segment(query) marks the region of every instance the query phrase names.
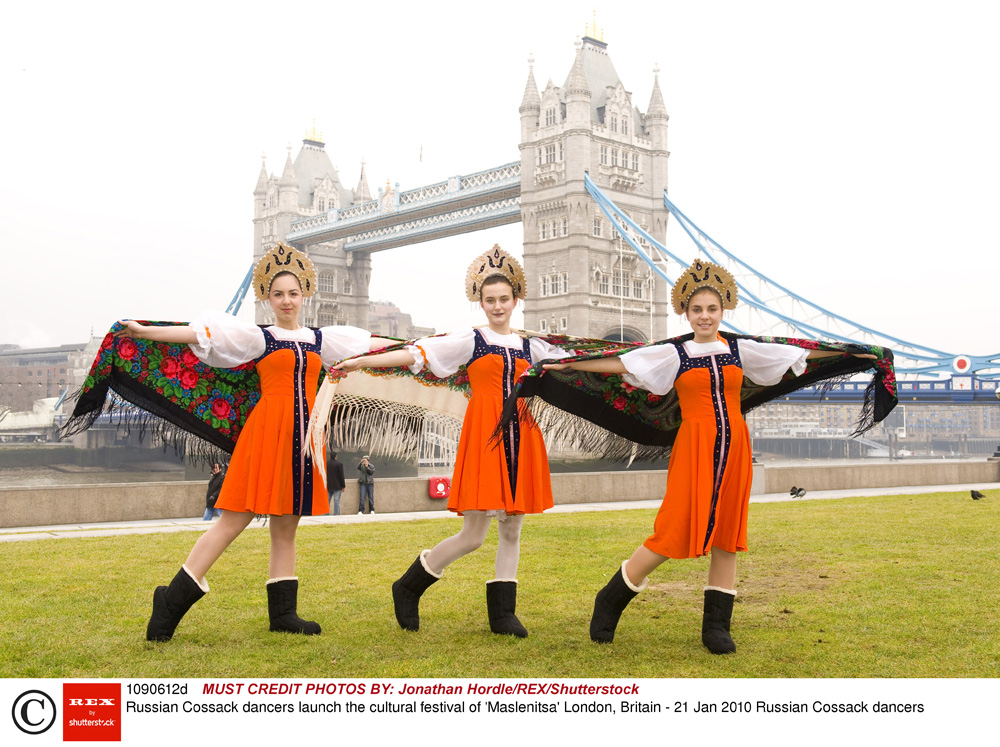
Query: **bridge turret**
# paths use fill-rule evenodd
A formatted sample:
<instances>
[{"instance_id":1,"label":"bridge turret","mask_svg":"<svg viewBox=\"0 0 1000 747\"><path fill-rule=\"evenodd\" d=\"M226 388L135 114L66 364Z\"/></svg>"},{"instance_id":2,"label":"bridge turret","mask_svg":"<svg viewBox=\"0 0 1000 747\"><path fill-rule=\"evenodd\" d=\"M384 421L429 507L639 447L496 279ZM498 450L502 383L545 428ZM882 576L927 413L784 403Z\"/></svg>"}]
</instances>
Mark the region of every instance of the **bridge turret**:
<instances>
[{"instance_id":1,"label":"bridge turret","mask_svg":"<svg viewBox=\"0 0 1000 747\"><path fill-rule=\"evenodd\" d=\"M565 93L566 111L566 122L571 127L577 127L584 126L589 130L591 118L591 93L584 68L582 52L583 43L577 41L576 56L567 81Z\"/></svg>"},{"instance_id":2,"label":"bridge turret","mask_svg":"<svg viewBox=\"0 0 1000 747\"><path fill-rule=\"evenodd\" d=\"M268 177L266 169L266 159L264 155L261 156L262 162L261 169L254 191L254 218L260 218L263 216L267 192L268 181Z\"/></svg>"},{"instance_id":3,"label":"bridge turret","mask_svg":"<svg viewBox=\"0 0 1000 747\"><path fill-rule=\"evenodd\" d=\"M291 157L291 146L289 145L287 149L286 163L281 177L278 183L278 192L279 210L283 211L293 211L297 212L298 206L298 184Z\"/></svg>"},{"instance_id":4,"label":"bridge turret","mask_svg":"<svg viewBox=\"0 0 1000 747\"><path fill-rule=\"evenodd\" d=\"M533 75L533 56L528 57L529 71L527 81L519 110L521 122L521 143L527 142L538 126L541 101L537 85Z\"/></svg>"},{"instance_id":5,"label":"bridge turret","mask_svg":"<svg viewBox=\"0 0 1000 747\"><path fill-rule=\"evenodd\" d=\"M361 162L361 171L358 185L354 192L354 204L359 204L372 201L372 197L366 177L365 170L365 162L363 158Z\"/></svg>"},{"instance_id":6,"label":"bridge turret","mask_svg":"<svg viewBox=\"0 0 1000 747\"><path fill-rule=\"evenodd\" d=\"M650 101L645 118L645 130L652 143L650 155L650 171L653 191L653 195L662 195L663 190L667 188L667 159L669 155L667 148L667 134L669 118L659 84L659 75L660 69L658 65L653 68L654 82Z\"/></svg>"}]
</instances>

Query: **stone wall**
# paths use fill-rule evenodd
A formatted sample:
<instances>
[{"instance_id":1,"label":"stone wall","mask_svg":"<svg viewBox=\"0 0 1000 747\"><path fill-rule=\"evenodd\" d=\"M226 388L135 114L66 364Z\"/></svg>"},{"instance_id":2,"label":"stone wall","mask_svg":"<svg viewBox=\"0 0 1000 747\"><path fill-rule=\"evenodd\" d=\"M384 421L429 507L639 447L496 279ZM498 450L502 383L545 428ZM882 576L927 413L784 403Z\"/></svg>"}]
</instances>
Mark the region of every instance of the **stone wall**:
<instances>
[{"instance_id":1,"label":"stone wall","mask_svg":"<svg viewBox=\"0 0 1000 747\"><path fill-rule=\"evenodd\" d=\"M187 518L203 515L206 481L172 482L9 488L0 488L0 527L41 526ZM793 485L812 491L880 488L919 485L984 484L1000 482L1000 459L977 462L944 460L937 462L791 466L787 467L754 465L754 494L787 492ZM551 475L555 504L655 500L662 499L666 482L666 470L558 474ZM428 478L395 478L376 480L375 503L378 513L437 511L446 508L446 500L428 497ZM341 498L341 513L355 513L358 502L358 484L350 480Z\"/></svg>"}]
</instances>

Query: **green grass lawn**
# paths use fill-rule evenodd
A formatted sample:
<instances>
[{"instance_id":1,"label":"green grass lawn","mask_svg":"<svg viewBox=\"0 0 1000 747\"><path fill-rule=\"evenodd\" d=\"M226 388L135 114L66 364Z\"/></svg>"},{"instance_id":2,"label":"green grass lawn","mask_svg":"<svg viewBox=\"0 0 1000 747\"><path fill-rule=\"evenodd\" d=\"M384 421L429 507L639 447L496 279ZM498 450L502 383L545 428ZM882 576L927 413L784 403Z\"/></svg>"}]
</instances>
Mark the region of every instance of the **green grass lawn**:
<instances>
[{"instance_id":1,"label":"green grass lawn","mask_svg":"<svg viewBox=\"0 0 1000 747\"><path fill-rule=\"evenodd\" d=\"M454 563L422 599L420 632L402 632L394 620L389 587L422 550L458 530L456 518L304 527L298 537L299 613L322 624L323 635L311 637L269 633L266 603L268 532L248 529L208 574L212 591L190 610L169 644L151 644L143 640L154 586L169 582L196 538L191 532L4 543L7 570L0 581L0 677L119 678L156 677L455 677L459 678L556 677L1000 677L1000 616L997 591L1000 495L974 502L966 494L941 494L759 504L751 507L750 552L740 555L733 629L738 653L723 657L709 655L700 642L701 601L708 560L669 561L651 577L649 587L626 610L613 645L596 645L588 639L588 624L595 593L651 530L654 511L640 510L529 516L523 529L518 614L531 634L524 641L490 634L485 608L485 581L494 577L495 526L483 549Z\"/></svg>"}]
</instances>

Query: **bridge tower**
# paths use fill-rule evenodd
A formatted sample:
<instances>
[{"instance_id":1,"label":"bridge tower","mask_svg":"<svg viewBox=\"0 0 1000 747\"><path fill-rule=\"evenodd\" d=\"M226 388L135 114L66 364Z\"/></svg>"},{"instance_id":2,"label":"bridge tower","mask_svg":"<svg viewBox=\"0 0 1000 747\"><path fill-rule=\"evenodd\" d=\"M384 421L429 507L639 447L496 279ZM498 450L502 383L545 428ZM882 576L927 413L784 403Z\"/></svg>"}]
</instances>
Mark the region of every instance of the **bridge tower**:
<instances>
[{"instance_id":1,"label":"bridge tower","mask_svg":"<svg viewBox=\"0 0 1000 747\"><path fill-rule=\"evenodd\" d=\"M585 171L624 210L657 240L664 241L668 213L661 198L667 185L667 113L658 83L658 69L654 71L653 90L646 114L641 112L619 78L600 33L594 28L577 44L574 62L562 88L549 81L540 93L533 74L533 60L529 59L528 78L520 108L521 199L525 269L529 286L524 320L527 329L599 338L641 341L666 337L668 286L652 274L628 243L621 241L584 186Z\"/></svg>"},{"instance_id":2,"label":"bridge tower","mask_svg":"<svg viewBox=\"0 0 1000 747\"><path fill-rule=\"evenodd\" d=\"M290 232L292 221L372 200L362 163L358 187L353 190L343 185L326 151L322 136L314 126L303 139L301 148L293 163L290 145L281 178L268 174L263 162L254 192L254 261ZM368 292L371 270L370 254L364 251L344 252L340 241L310 244L306 249L316 266L318 290L310 305L303 308L303 323L309 326L329 326L343 324L367 328L369 303ZM265 312L257 305L256 323L265 323Z\"/></svg>"}]
</instances>

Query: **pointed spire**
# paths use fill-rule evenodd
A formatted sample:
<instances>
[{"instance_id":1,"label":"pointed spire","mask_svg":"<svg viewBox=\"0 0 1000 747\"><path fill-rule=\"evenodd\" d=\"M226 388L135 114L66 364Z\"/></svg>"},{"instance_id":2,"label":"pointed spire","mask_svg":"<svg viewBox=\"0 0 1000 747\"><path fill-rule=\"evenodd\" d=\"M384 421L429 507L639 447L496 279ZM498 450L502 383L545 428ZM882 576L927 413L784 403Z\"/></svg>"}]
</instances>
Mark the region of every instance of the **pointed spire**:
<instances>
[{"instance_id":1,"label":"pointed spire","mask_svg":"<svg viewBox=\"0 0 1000 747\"><path fill-rule=\"evenodd\" d=\"M365 162L364 158L361 162L361 173L358 185L355 190L354 199L355 204L359 204L372 201L372 197L370 191L367 181L365 171Z\"/></svg>"},{"instance_id":2,"label":"pointed spire","mask_svg":"<svg viewBox=\"0 0 1000 747\"><path fill-rule=\"evenodd\" d=\"M520 113L540 111L540 97L536 82L533 75L533 66L534 60L533 55L529 55L528 61L529 67L529 73L522 100L519 110Z\"/></svg>"},{"instance_id":3,"label":"pointed spire","mask_svg":"<svg viewBox=\"0 0 1000 747\"><path fill-rule=\"evenodd\" d=\"M589 98L591 94L584 69L582 54L582 43L578 37L575 44L576 48L576 54L573 66L566 84L566 95L581 94Z\"/></svg>"},{"instance_id":4,"label":"pointed spire","mask_svg":"<svg viewBox=\"0 0 1000 747\"><path fill-rule=\"evenodd\" d=\"M266 193L268 177L266 169L266 156L263 154L261 155L262 163L261 169L254 192L255 195L261 195Z\"/></svg>"},{"instance_id":5,"label":"pointed spire","mask_svg":"<svg viewBox=\"0 0 1000 747\"><path fill-rule=\"evenodd\" d=\"M289 143L287 147L287 152L286 163L280 180L279 185L284 186L297 185L297 183L291 156L291 151L292 147Z\"/></svg>"},{"instance_id":6,"label":"pointed spire","mask_svg":"<svg viewBox=\"0 0 1000 747\"><path fill-rule=\"evenodd\" d=\"M647 111L646 117L647 125L652 120L657 120L661 119L665 121L669 118L659 84L658 78L660 70L658 64L653 68L654 76L654 83L650 101Z\"/></svg>"}]
</instances>

